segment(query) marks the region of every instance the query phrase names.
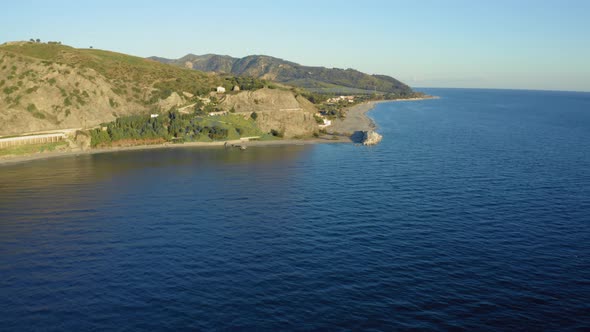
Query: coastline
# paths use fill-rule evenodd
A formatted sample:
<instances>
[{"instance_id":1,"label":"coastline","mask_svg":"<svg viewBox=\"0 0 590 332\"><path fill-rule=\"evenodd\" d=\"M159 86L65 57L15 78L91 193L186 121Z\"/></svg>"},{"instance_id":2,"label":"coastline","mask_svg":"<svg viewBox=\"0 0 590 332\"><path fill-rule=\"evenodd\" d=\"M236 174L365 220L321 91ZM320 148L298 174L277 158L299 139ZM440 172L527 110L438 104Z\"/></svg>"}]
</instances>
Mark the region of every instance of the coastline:
<instances>
[{"instance_id":1,"label":"coastline","mask_svg":"<svg viewBox=\"0 0 590 332\"><path fill-rule=\"evenodd\" d=\"M434 99L440 99L436 96L424 96L426 97L401 99L387 100L369 101L349 107L346 112L346 118L334 120L328 131L334 133L338 133L344 135L352 135L356 132L373 130L377 129L377 125L374 120L367 115L367 113L375 108L378 104L394 102L415 101Z\"/></svg>"},{"instance_id":2,"label":"coastline","mask_svg":"<svg viewBox=\"0 0 590 332\"><path fill-rule=\"evenodd\" d=\"M0 166L45 159L77 156L98 154L131 151L159 149L194 148L224 148L225 144L242 144L248 147L261 147L295 145L308 145L330 143L354 143L352 136L355 132L364 131L375 130L377 127L376 123L366 114L378 105L382 103L408 101L415 101L440 98L433 96L427 96L429 97L388 100L370 101L355 105L347 109L346 117L341 120L335 120L330 129L330 133L331 137L324 136L324 137L304 139L285 139L265 141L249 141L245 142L240 140L209 142L191 142L179 144L169 143L120 147L104 148L74 151L48 152L17 156L0 157Z\"/></svg>"},{"instance_id":3,"label":"coastline","mask_svg":"<svg viewBox=\"0 0 590 332\"><path fill-rule=\"evenodd\" d=\"M39 153L29 155L15 156L0 158L0 166L39 160L56 158L109 153L160 149L205 148L225 148L225 143L232 144L244 145L248 147L294 146L298 146L331 143L351 143L350 138L342 136L330 138L326 137L303 139L286 139L263 141L248 141L246 142L238 140L210 142L190 142L179 144L170 143L147 145L142 145L123 147L102 148L76 151L51 152Z\"/></svg>"}]
</instances>

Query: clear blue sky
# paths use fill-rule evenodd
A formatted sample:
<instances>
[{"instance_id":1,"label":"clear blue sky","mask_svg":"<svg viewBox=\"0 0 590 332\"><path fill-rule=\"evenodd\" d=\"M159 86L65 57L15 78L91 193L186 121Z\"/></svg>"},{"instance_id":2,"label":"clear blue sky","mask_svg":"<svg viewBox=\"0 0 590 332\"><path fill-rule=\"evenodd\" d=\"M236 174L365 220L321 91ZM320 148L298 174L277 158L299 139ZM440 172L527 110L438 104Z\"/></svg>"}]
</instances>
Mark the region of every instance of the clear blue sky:
<instances>
[{"instance_id":1,"label":"clear blue sky","mask_svg":"<svg viewBox=\"0 0 590 332\"><path fill-rule=\"evenodd\" d=\"M226 54L239 57L251 54L267 54L304 64L343 68L353 68L370 73L388 74L416 87L476 87L544 89L590 91L590 0L534 1L370 1L254 1L111 1L35 1L19 0L2 4L0 15L0 42L38 38L45 40L58 40L73 46L102 48L140 56L154 55L175 58L191 53L199 54L210 53Z\"/></svg>"}]
</instances>

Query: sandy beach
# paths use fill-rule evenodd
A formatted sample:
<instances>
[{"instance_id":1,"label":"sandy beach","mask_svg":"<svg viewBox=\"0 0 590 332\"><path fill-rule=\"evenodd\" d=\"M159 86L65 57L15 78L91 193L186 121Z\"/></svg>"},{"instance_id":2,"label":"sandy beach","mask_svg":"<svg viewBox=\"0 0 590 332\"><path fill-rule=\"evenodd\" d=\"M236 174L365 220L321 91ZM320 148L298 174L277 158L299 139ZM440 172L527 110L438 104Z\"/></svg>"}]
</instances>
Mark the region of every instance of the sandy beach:
<instances>
[{"instance_id":1,"label":"sandy beach","mask_svg":"<svg viewBox=\"0 0 590 332\"><path fill-rule=\"evenodd\" d=\"M239 140L232 141L205 142L192 142L180 144L169 143L149 145L144 145L124 147L102 148L86 150L55 152L49 152L18 156L10 156L0 157L0 166L10 164L19 163L43 159L53 158L128 151L159 149L190 148L225 148L226 142L231 146L231 144L239 144L248 147L261 147L295 145L304 145L334 143L355 143L353 133L361 131L375 130L377 127L374 121L365 114L373 109L379 103L423 100L426 99L435 99L438 97L426 97L424 98L414 98L394 100L371 101L355 105L349 108L344 119L334 120L332 125L328 129L329 135L317 138L301 139L281 139L266 141L253 141L243 142Z\"/></svg>"}]
</instances>

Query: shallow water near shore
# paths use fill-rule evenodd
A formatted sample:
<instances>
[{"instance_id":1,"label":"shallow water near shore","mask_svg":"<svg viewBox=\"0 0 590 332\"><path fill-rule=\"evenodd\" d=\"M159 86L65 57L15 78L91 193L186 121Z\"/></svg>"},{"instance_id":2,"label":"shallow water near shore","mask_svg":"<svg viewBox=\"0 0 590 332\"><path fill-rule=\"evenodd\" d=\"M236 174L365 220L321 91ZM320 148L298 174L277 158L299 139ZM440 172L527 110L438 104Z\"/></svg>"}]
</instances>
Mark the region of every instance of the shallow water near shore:
<instances>
[{"instance_id":1,"label":"shallow water near shore","mask_svg":"<svg viewBox=\"0 0 590 332\"><path fill-rule=\"evenodd\" d=\"M590 291L590 93L490 90L429 89L424 91L441 99L380 104L370 113L384 139L374 148L348 144L254 147L245 151L189 148L130 151L43 160L0 166L0 330L247 330L420 329L566 330L590 328L587 314Z\"/></svg>"}]
</instances>

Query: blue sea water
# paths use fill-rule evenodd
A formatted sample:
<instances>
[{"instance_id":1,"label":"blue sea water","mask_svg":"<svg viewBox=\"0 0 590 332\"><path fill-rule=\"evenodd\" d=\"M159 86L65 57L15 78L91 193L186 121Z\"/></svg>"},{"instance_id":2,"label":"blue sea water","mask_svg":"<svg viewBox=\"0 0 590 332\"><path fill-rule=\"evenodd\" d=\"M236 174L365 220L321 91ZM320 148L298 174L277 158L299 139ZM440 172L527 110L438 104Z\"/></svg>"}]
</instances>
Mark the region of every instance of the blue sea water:
<instances>
[{"instance_id":1,"label":"blue sea water","mask_svg":"<svg viewBox=\"0 0 590 332\"><path fill-rule=\"evenodd\" d=\"M441 99L381 104L370 113L384 137L381 144L370 148L349 144L252 148L242 152L217 149L172 149L126 152L51 159L0 167L0 330L12 331L315 330L590 330L590 93L491 90L427 89Z\"/></svg>"}]
</instances>

